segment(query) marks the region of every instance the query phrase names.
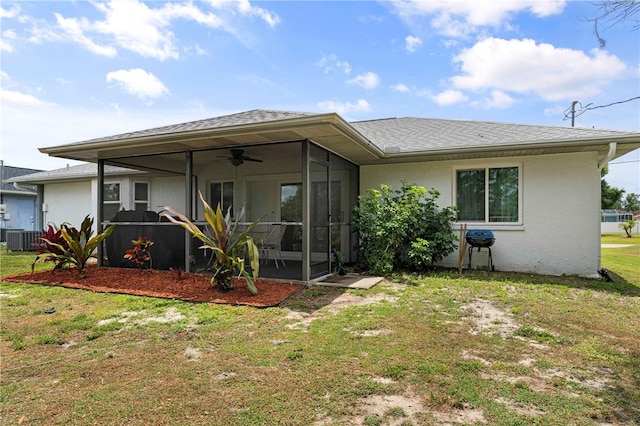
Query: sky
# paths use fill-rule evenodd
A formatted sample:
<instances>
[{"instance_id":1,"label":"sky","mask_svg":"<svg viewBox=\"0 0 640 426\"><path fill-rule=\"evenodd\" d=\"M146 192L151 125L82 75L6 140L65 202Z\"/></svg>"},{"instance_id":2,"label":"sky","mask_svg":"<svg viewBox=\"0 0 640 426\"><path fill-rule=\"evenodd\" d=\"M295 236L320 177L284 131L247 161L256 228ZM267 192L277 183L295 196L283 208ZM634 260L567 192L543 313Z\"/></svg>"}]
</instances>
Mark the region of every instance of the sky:
<instances>
[{"instance_id":1,"label":"sky","mask_svg":"<svg viewBox=\"0 0 640 426\"><path fill-rule=\"evenodd\" d=\"M1 1L0 6L0 157L6 165L48 170L78 163L41 154L38 147L47 147L255 109L269 109L318 113L336 112L348 121L407 116L561 126L572 126L566 114L573 101L577 101L575 125L588 128L640 131L640 31L629 22L601 24L597 32L607 43L601 48L592 21L600 13L594 2L553 0L393 1L154 1L124 0L102 1ZM640 149L611 162L606 181L628 193L640 193Z\"/></svg>"}]
</instances>

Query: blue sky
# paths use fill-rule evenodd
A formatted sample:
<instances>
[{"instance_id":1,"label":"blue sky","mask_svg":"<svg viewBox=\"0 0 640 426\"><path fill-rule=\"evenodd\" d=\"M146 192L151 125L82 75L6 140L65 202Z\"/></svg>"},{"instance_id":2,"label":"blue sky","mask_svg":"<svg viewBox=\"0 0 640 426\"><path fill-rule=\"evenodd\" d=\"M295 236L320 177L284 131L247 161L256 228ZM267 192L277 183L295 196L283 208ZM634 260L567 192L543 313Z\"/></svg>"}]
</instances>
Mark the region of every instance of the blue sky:
<instances>
[{"instance_id":1,"label":"blue sky","mask_svg":"<svg viewBox=\"0 0 640 426\"><path fill-rule=\"evenodd\" d=\"M39 148L259 108L311 112L337 112L348 120L409 116L571 126L563 114L575 99L583 106L598 107L640 96L640 33L627 23L601 28L600 35L607 40L606 48L600 49L591 19L599 13L593 2L553 1L292 1L200 1L184 2L123 0L107 1L3 1L0 5L1 29L1 157L8 165L46 169L63 167L70 161L50 158L38 152ZM576 126L640 131L640 99L588 110L576 118ZM640 193L640 149L611 163L607 182L628 192Z\"/></svg>"}]
</instances>

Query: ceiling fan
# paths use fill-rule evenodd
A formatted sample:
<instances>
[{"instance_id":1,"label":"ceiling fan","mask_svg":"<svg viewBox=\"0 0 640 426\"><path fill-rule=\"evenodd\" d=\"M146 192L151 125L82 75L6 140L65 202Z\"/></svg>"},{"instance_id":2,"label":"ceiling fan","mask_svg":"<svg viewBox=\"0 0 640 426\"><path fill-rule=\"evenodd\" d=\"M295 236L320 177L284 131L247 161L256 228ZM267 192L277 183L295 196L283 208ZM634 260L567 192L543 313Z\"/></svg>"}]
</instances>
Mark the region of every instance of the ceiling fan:
<instances>
[{"instance_id":1,"label":"ceiling fan","mask_svg":"<svg viewBox=\"0 0 640 426\"><path fill-rule=\"evenodd\" d=\"M230 149L231 156L223 157L219 158L225 158L229 160L231 164L237 167L242 164L246 161L258 162L262 162L264 160L254 158L244 155L244 150L240 149Z\"/></svg>"}]
</instances>

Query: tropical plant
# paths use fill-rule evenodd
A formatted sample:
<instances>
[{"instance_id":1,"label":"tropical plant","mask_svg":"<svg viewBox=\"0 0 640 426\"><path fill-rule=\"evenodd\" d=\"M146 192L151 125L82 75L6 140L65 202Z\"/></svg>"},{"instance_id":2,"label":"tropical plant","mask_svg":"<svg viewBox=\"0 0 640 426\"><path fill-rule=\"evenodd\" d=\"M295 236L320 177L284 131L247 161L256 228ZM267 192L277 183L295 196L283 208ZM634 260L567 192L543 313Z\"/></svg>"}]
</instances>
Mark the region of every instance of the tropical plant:
<instances>
[{"instance_id":1,"label":"tropical plant","mask_svg":"<svg viewBox=\"0 0 640 426\"><path fill-rule=\"evenodd\" d=\"M86 273L86 266L89 259L95 257L94 253L99 244L112 233L116 225L111 225L102 232L94 236L92 228L94 220L87 215L81 224L80 229L75 228L68 223L64 223L59 227L60 234L66 245L60 241L56 242L48 239L44 236L40 238L46 244L42 248L42 253L38 254L32 265L32 271L37 260L48 261L53 261L55 264L54 270L73 265L75 266L80 277L85 277ZM54 224L52 229L58 229Z\"/></svg>"},{"instance_id":2,"label":"tropical plant","mask_svg":"<svg viewBox=\"0 0 640 426\"><path fill-rule=\"evenodd\" d=\"M124 258L129 260L136 264L139 268L143 268L148 261L149 264L149 269L152 269L152 258L150 252L150 248L155 242L151 240L145 236L141 236L136 240L132 240L133 249L128 249L125 254Z\"/></svg>"},{"instance_id":3,"label":"tropical plant","mask_svg":"<svg viewBox=\"0 0 640 426\"><path fill-rule=\"evenodd\" d=\"M251 223L244 231L238 225L240 219L244 217L245 209L241 210L236 219L232 220L229 208L224 216L218 203L216 211L205 201L201 193L198 193L204 207L204 215L209 227L210 234L202 230L183 214L168 206L161 207L171 214L162 211L160 215L165 217L172 222L182 227L203 243L200 249L209 249L213 251L211 270L213 274L211 281L212 285L216 284L220 290L230 290L234 288L233 280L237 270L238 277L244 277L250 292L254 295L258 293L255 283L259 273L259 251L250 233L260 220ZM251 273L246 269L245 256L248 257L251 269Z\"/></svg>"},{"instance_id":4,"label":"tropical plant","mask_svg":"<svg viewBox=\"0 0 640 426\"><path fill-rule=\"evenodd\" d=\"M451 231L451 226L456 217L456 209L452 207L439 208L437 204L438 191L403 182L402 187L396 191L390 185L381 185L379 189L369 189L365 195L359 197L359 206L354 209L354 227L358 237L357 249L359 265L375 274L386 275L397 269L424 270L453 252L456 247L457 236Z\"/></svg>"},{"instance_id":5,"label":"tropical plant","mask_svg":"<svg viewBox=\"0 0 640 426\"><path fill-rule=\"evenodd\" d=\"M64 260L62 256L68 249L68 245L62 236L62 230L54 224L50 223L45 230L44 228L40 237L41 242L32 244L32 246L36 247L36 252L38 256L44 253L53 253L58 256L48 256L43 259L45 261L49 261L54 262L54 270L59 268L58 264ZM32 265L32 271L34 270L35 264L38 260L37 256Z\"/></svg>"},{"instance_id":6,"label":"tropical plant","mask_svg":"<svg viewBox=\"0 0 640 426\"><path fill-rule=\"evenodd\" d=\"M628 238L632 238L632 230L638 223L638 221L631 219L629 219L619 224L618 227L624 230Z\"/></svg>"}]
</instances>

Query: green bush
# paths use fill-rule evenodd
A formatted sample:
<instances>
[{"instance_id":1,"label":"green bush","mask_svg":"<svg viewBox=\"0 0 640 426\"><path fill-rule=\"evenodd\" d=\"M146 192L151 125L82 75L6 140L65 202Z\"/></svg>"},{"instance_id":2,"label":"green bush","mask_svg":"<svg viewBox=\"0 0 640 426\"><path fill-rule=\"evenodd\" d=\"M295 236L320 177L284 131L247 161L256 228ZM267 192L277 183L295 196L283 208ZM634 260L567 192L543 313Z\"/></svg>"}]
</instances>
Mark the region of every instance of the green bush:
<instances>
[{"instance_id":1,"label":"green bush","mask_svg":"<svg viewBox=\"0 0 640 426\"><path fill-rule=\"evenodd\" d=\"M429 190L423 187L403 182L402 187L396 191L389 185L381 185L379 189L369 189L366 194L359 197L359 206L354 209L354 228L359 240L356 246L359 266L375 274L387 275L396 270L411 270L420 271L432 267L434 263L442 260L456 249L457 236L451 230L452 223L456 217L456 209L452 207L439 208L437 202L440 193L433 188Z\"/></svg>"}]
</instances>

